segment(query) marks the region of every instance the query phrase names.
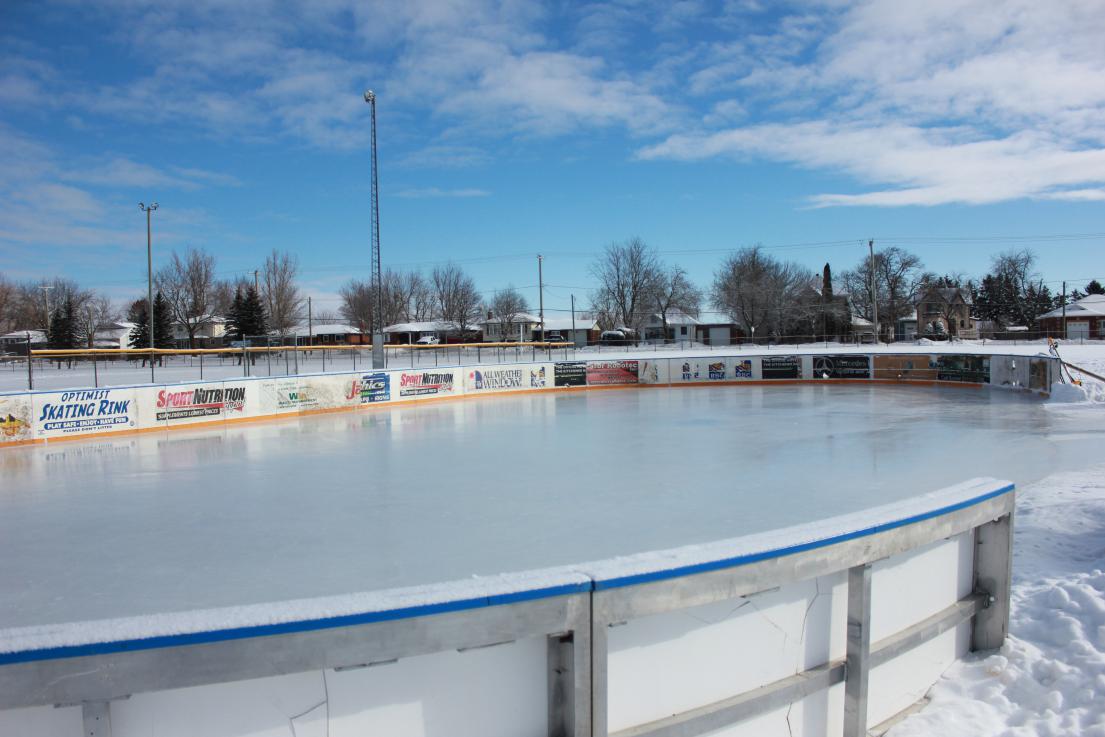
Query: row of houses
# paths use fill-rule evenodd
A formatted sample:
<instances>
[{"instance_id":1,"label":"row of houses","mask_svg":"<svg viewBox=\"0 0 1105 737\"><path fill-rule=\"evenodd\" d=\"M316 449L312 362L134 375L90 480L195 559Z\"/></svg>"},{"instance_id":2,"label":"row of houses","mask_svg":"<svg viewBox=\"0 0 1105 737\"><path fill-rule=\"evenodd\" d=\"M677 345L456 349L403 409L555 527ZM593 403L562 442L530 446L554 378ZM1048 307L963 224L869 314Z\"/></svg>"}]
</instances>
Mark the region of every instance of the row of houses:
<instances>
[{"instance_id":1,"label":"row of houses","mask_svg":"<svg viewBox=\"0 0 1105 737\"><path fill-rule=\"evenodd\" d=\"M921 294L910 314L895 321L894 339L906 342L920 337L973 339L1012 336L1031 333L1078 339L1105 339L1105 295L1091 295L1038 317L1034 332L1026 326L1001 327L975 318L969 290L954 288L933 288ZM439 320L400 323L383 328L387 344L412 344L431 336L441 343L529 341L541 340L542 318L522 312L509 321L489 315L471 330L461 331L456 324ZM749 336L733 322L709 322L673 309L666 317L654 313L645 320L640 338L646 342L693 342L711 346L729 345L745 341ZM353 326L342 323L300 325L281 340L273 335L274 344L319 345L368 345L372 339ZM599 342L601 331L597 321L588 316L544 318L544 335L557 334L562 340L582 346ZM837 326L837 332L859 339L870 339L875 334L872 322L854 314L849 300L842 294L829 298L839 303L837 312L847 316L847 326ZM101 327L95 334L94 348L127 349L135 324L121 320ZM31 348L45 348L47 341L43 330L16 331L0 336L0 352L25 354L29 336ZM228 343L225 319L216 316L206 321L195 336L199 347L221 347ZM174 327L174 339L181 348L188 346L188 335L182 326Z\"/></svg>"}]
</instances>

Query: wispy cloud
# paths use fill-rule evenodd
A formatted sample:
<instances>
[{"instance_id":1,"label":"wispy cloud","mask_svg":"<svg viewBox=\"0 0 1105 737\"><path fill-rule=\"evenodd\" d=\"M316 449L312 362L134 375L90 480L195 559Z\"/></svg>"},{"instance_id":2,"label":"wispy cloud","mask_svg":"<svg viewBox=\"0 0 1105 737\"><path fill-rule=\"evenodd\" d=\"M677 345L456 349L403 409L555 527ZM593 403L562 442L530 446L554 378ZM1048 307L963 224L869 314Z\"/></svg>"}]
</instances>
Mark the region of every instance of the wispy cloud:
<instances>
[{"instance_id":1,"label":"wispy cloud","mask_svg":"<svg viewBox=\"0 0 1105 737\"><path fill-rule=\"evenodd\" d=\"M691 75L692 91L705 95L736 95L742 109L756 112L739 127L726 127L724 116L707 115L703 129L676 134L638 150L640 158L692 160L720 157L781 161L801 167L848 174L869 191L815 194L809 202L816 207L855 205L886 206L990 203L1015 199L1096 200L1105 182L1105 45L1105 15L1096 1L1041 5L1025 1L904 4L887 0L870 0L845 7L826 4L813 23L806 8L797 20L782 21L775 38L752 38L702 51L707 63Z\"/></svg>"},{"instance_id":2,"label":"wispy cloud","mask_svg":"<svg viewBox=\"0 0 1105 737\"><path fill-rule=\"evenodd\" d=\"M434 187L427 188L412 188L401 190L396 193L398 197L414 199L425 198L472 198L487 197L491 195L490 191L474 188L445 189Z\"/></svg>"}]
</instances>

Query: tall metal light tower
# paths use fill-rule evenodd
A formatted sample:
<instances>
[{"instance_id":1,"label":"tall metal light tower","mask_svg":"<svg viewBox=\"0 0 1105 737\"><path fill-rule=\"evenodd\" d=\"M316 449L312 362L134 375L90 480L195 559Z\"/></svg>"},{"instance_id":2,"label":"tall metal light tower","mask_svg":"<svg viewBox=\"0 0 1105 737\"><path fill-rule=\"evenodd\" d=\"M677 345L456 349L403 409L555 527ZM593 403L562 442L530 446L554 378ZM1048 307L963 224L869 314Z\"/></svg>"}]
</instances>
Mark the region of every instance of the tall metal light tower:
<instances>
[{"instance_id":1,"label":"tall metal light tower","mask_svg":"<svg viewBox=\"0 0 1105 737\"><path fill-rule=\"evenodd\" d=\"M152 241L151 218L152 212L158 209L158 202L153 202L148 206L140 201L139 208L146 214L147 224L147 250L148 284L147 316L150 359L151 384L155 382L154 356L155 336L154 303L152 288Z\"/></svg>"},{"instance_id":2,"label":"tall metal light tower","mask_svg":"<svg viewBox=\"0 0 1105 737\"><path fill-rule=\"evenodd\" d=\"M375 295L372 343L372 364L374 369L381 369L385 367L384 353L383 316L383 293L379 230L377 149L376 142L376 96L372 89L364 92L364 99L371 107L371 217L372 221L371 242L372 253L371 258L371 284Z\"/></svg>"}]
</instances>

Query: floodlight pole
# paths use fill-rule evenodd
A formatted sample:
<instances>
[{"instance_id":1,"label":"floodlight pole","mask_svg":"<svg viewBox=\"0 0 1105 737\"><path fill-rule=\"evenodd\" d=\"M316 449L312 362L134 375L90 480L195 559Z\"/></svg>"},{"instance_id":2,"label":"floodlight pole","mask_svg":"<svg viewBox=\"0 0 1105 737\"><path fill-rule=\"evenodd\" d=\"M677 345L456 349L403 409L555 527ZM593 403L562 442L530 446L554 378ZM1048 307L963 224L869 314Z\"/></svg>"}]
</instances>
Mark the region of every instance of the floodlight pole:
<instances>
[{"instance_id":1,"label":"floodlight pole","mask_svg":"<svg viewBox=\"0 0 1105 737\"><path fill-rule=\"evenodd\" d=\"M545 343L545 326L543 306L543 275L542 266L543 258L541 254L537 255L539 275L539 308L540 334L541 342Z\"/></svg>"},{"instance_id":2,"label":"floodlight pole","mask_svg":"<svg viewBox=\"0 0 1105 737\"><path fill-rule=\"evenodd\" d=\"M151 383L155 383L154 355L155 337L154 303L152 292L152 236L151 213L158 208L158 202L153 202L148 206L140 202L139 208L146 213L147 221L147 251L148 285L147 315L150 358Z\"/></svg>"},{"instance_id":3,"label":"floodlight pole","mask_svg":"<svg viewBox=\"0 0 1105 737\"><path fill-rule=\"evenodd\" d=\"M876 346L879 342L879 330L877 296L877 285L875 269L875 261L873 247L873 240L869 240L870 267L871 277L872 311L873 309L874 341Z\"/></svg>"},{"instance_id":4,"label":"floodlight pole","mask_svg":"<svg viewBox=\"0 0 1105 737\"><path fill-rule=\"evenodd\" d=\"M369 90L364 93L365 102L371 106L371 275L371 281L374 292L374 313L372 343L372 365L374 369L382 369L385 365L384 353L382 276L379 230L378 189L378 174L376 132L376 94Z\"/></svg>"}]
</instances>

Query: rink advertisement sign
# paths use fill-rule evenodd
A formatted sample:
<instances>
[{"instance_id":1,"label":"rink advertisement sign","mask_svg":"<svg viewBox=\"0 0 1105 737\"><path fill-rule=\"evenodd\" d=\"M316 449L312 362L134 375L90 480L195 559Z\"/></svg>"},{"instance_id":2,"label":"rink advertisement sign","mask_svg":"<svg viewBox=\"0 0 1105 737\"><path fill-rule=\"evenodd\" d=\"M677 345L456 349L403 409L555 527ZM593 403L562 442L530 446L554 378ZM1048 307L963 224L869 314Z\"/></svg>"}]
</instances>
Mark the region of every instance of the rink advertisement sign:
<instances>
[{"instance_id":1,"label":"rink advertisement sign","mask_svg":"<svg viewBox=\"0 0 1105 737\"><path fill-rule=\"evenodd\" d=\"M240 414L244 412L247 393L247 389L245 385L231 386L220 385L191 387L185 389L165 388L158 391L155 405L156 409L155 417L157 421L177 421L211 419L225 415Z\"/></svg>"},{"instance_id":2,"label":"rink advertisement sign","mask_svg":"<svg viewBox=\"0 0 1105 737\"><path fill-rule=\"evenodd\" d=\"M524 388L524 371L518 367L508 369L474 369L468 373L468 389L472 391L502 391L519 390Z\"/></svg>"},{"instance_id":3,"label":"rink advertisement sign","mask_svg":"<svg viewBox=\"0 0 1105 737\"><path fill-rule=\"evenodd\" d=\"M586 367L587 385L592 386L627 385L637 384L639 377L639 360L622 360L620 361L593 361L587 362Z\"/></svg>"},{"instance_id":4,"label":"rink advertisement sign","mask_svg":"<svg viewBox=\"0 0 1105 737\"><path fill-rule=\"evenodd\" d=\"M0 444L24 442L30 441L33 436L32 422L33 418L33 413L31 398L26 395L13 395L11 396L0 396Z\"/></svg>"},{"instance_id":5,"label":"rink advertisement sign","mask_svg":"<svg viewBox=\"0 0 1105 737\"><path fill-rule=\"evenodd\" d=\"M36 437L53 437L65 435L115 431L135 428L137 414L133 389L94 389L49 393L34 396L35 432Z\"/></svg>"},{"instance_id":6,"label":"rink advertisement sign","mask_svg":"<svg viewBox=\"0 0 1105 737\"><path fill-rule=\"evenodd\" d=\"M399 379L399 398L431 396L447 394L452 394L454 390L454 375L452 371L432 372L401 372Z\"/></svg>"},{"instance_id":7,"label":"rink advertisement sign","mask_svg":"<svg viewBox=\"0 0 1105 737\"><path fill-rule=\"evenodd\" d=\"M656 360L652 359L643 359L638 362L638 379L640 384L663 384L669 381L668 363L667 359Z\"/></svg>"},{"instance_id":8,"label":"rink advertisement sign","mask_svg":"<svg viewBox=\"0 0 1105 737\"><path fill-rule=\"evenodd\" d=\"M867 379L871 378L869 361L867 355L814 355L813 361L814 378L825 379Z\"/></svg>"},{"instance_id":9,"label":"rink advertisement sign","mask_svg":"<svg viewBox=\"0 0 1105 737\"><path fill-rule=\"evenodd\" d=\"M353 378L349 384L345 397L346 401L353 403L368 404L391 401L391 375L386 372L374 372L372 373L364 374L357 378Z\"/></svg>"},{"instance_id":10,"label":"rink advertisement sign","mask_svg":"<svg viewBox=\"0 0 1105 737\"><path fill-rule=\"evenodd\" d=\"M878 379L911 380L935 380L937 376L935 369L931 367L931 358L927 355L875 355L873 359L874 365L874 377Z\"/></svg>"},{"instance_id":11,"label":"rink advertisement sign","mask_svg":"<svg viewBox=\"0 0 1105 737\"><path fill-rule=\"evenodd\" d=\"M937 380L944 381L980 383L990 383L990 357L967 355L939 355L936 360Z\"/></svg>"},{"instance_id":12,"label":"rink advertisement sign","mask_svg":"<svg viewBox=\"0 0 1105 737\"><path fill-rule=\"evenodd\" d=\"M799 356L770 356L761 358L761 377L766 380L775 379L795 379L800 378L801 366Z\"/></svg>"},{"instance_id":13,"label":"rink advertisement sign","mask_svg":"<svg viewBox=\"0 0 1105 737\"><path fill-rule=\"evenodd\" d=\"M743 360L734 360L733 365L734 368L733 379L752 379L753 375L752 370L752 363L750 359L745 359Z\"/></svg>"},{"instance_id":14,"label":"rink advertisement sign","mask_svg":"<svg viewBox=\"0 0 1105 737\"><path fill-rule=\"evenodd\" d=\"M562 387L585 386L587 382L587 364L584 362L559 362L554 365L554 385L557 387Z\"/></svg>"}]
</instances>

